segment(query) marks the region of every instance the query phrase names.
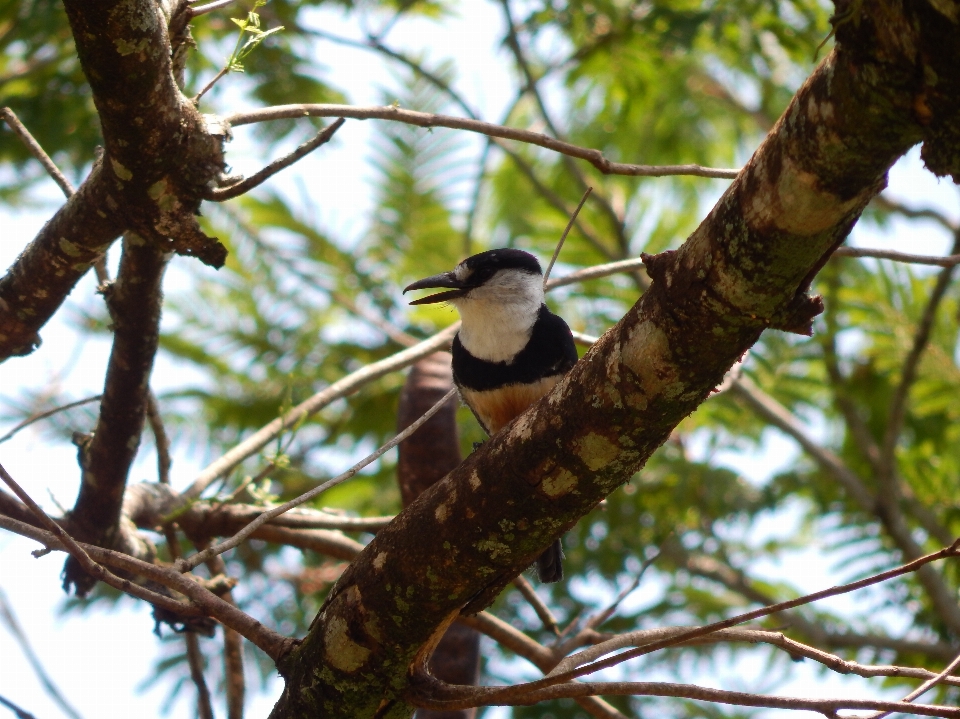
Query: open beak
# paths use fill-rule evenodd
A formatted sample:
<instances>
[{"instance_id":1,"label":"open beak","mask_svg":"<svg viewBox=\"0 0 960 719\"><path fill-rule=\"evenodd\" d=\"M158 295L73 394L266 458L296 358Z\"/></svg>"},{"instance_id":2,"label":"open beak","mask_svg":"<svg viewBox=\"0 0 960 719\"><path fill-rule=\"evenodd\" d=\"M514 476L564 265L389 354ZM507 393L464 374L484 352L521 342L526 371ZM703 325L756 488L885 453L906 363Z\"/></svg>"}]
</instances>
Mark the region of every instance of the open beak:
<instances>
[{"instance_id":1,"label":"open beak","mask_svg":"<svg viewBox=\"0 0 960 719\"><path fill-rule=\"evenodd\" d=\"M464 296L469 288L463 286L462 282L458 280L453 272L447 272L419 280L407 286L403 291L405 293L412 290L439 288L454 288L450 291L434 294L410 302L409 305L420 305L438 303Z\"/></svg>"}]
</instances>

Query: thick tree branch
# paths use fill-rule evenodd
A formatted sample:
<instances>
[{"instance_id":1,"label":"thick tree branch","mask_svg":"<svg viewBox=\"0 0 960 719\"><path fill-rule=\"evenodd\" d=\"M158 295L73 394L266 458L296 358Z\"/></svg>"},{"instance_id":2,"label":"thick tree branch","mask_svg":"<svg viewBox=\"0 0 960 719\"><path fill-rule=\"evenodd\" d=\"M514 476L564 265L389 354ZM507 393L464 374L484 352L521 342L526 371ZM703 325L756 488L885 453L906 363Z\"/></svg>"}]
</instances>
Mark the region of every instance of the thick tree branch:
<instances>
[{"instance_id":1,"label":"thick tree branch","mask_svg":"<svg viewBox=\"0 0 960 719\"><path fill-rule=\"evenodd\" d=\"M408 665L423 660L441 630L459 613L480 610L552 541L636 471L683 418L703 402L728 369L770 325L805 331L820 305L805 298L809 283L883 184L887 169L923 135L912 110L918 81L916 47L935 48L937 71L957 74L960 44L926 8L908 8L919 16L903 17L896 6L869 9L884 13L882 34L875 23L843 26L839 45L802 87L781 120L702 225L679 251L646 260L654 285L618 325L607 333L551 394L481 448L385 527L340 578L303 643L278 665L288 682L274 718L314 712L333 717L406 713L402 688Z\"/></svg>"},{"instance_id":2,"label":"thick tree branch","mask_svg":"<svg viewBox=\"0 0 960 719\"><path fill-rule=\"evenodd\" d=\"M114 340L107 371L99 419L92 440L79 451L82 469L81 486L71 515L71 528L83 541L140 555L131 549L137 543L120 531L121 508L129 470L138 449L148 407L149 381L159 340L159 326L162 300L161 285L166 259L163 252L129 232L125 239L117 281L104 290L114 329ZM93 585L69 559L65 572L65 584L74 584L79 595L84 595Z\"/></svg>"},{"instance_id":3,"label":"thick tree branch","mask_svg":"<svg viewBox=\"0 0 960 719\"><path fill-rule=\"evenodd\" d=\"M128 229L145 238L173 238L169 248L219 267L224 262L225 248L201 233L195 217L203 190L223 172L222 129L207 126L200 114L180 92L173 77L166 23L159 6L150 0L95 1L67 0L65 5L82 67L91 87L104 138L105 154L69 201L40 232L0 281L0 360L28 353L40 343L38 332L64 300L81 276L102 257L113 240Z\"/></svg>"}]
</instances>

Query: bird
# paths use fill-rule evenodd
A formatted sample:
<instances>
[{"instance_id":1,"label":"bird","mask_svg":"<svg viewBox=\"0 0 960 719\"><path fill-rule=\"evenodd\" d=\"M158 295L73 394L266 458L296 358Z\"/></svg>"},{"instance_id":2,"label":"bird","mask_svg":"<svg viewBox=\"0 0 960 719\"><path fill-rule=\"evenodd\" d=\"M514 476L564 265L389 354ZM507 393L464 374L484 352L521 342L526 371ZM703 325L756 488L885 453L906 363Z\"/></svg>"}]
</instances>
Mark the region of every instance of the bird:
<instances>
[{"instance_id":1,"label":"bird","mask_svg":"<svg viewBox=\"0 0 960 719\"><path fill-rule=\"evenodd\" d=\"M553 388L576 363L578 356L570 328L563 319L549 310L544 302L543 270L535 256L519 249L501 248L478 253L462 261L451 271L425 278L408 285L403 291L444 288L449 290L411 301L411 305L449 303L459 311L462 323L452 343L452 365L454 382L462 399L488 435L493 436ZM537 560L537 576L542 583L558 582L563 578L561 540L557 539Z\"/></svg>"}]
</instances>

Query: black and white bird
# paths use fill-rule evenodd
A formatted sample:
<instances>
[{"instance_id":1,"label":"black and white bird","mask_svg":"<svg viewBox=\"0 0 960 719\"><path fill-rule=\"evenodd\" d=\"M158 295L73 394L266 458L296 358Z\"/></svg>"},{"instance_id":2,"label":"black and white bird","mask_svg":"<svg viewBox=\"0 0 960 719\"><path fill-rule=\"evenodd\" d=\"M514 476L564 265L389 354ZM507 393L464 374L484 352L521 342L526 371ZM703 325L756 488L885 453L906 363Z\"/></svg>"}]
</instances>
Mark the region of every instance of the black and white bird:
<instances>
[{"instance_id":1,"label":"black and white bird","mask_svg":"<svg viewBox=\"0 0 960 719\"><path fill-rule=\"evenodd\" d=\"M444 287L450 290L412 301L411 305L448 302L458 310L463 323L452 344L452 365L454 381L463 400L489 435L494 435L552 389L577 361L578 357L571 331L563 319L551 312L544 303L543 274L538 260L529 253L514 249L495 249L469 257L451 271L420 280L407 286L404 291ZM537 561L537 574L542 583L562 580L562 548L559 538Z\"/></svg>"}]
</instances>

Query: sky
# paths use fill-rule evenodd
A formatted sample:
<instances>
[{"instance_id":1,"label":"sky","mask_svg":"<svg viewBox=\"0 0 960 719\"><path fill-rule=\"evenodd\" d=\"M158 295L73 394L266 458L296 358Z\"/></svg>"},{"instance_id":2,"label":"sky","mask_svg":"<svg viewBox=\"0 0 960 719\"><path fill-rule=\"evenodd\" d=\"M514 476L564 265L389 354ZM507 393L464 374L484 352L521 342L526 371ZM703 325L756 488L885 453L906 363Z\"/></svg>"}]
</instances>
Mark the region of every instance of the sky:
<instances>
[{"instance_id":1,"label":"sky","mask_svg":"<svg viewBox=\"0 0 960 719\"><path fill-rule=\"evenodd\" d=\"M64 615L59 575L64 555L55 554L37 559L30 555L34 543L7 533L0 533L0 588L44 667L81 717L158 717L169 687L164 684L139 690L149 677L162 641L153 635L149 611L140 601L124 600L117 611L91 610L82 615ZM389 39L395 47L426 52L431 59L453 58L459 70L457 88L494 120L511 97L508 57L497 44L502 22L494 3L464 3L461 16L449 18L442 27L427 21L399 24ZM60 376L63 387L75 398L99 393L110 344L103 338L81 338L76 329L84 308L95 302L93 279L86 277L59 313L42 331L44 345L27 360L12 359L0 366L0 398L14 397L23 389L43 387L51 376ZM366 157L372 122L348 122L330 145L300 166L301 185L288 174L275 180L281 191L302 192L305 186L322 223L341 236L359 237L370 202L365 183L372 169L355 158ZM74 449L49 443L41 432L26 431L0 447L0 461L50 513L72 505L79 483ZM333 83L350 89L353 104L380 104L380 89L390 85L394 74L376 54L322 42L317 49L327 67L336 68ZM41 719L65 716L46 693L9 632L0 625L0 693ZM957 219L958 197L955 187L923 171L916 149L891 172L889 193L911 205L936 207ZM893 222L884 232L863 223L855 229L850 244L942 255L950 240L935 224ZM15 211L0 209L0 266L7 267L61 201L52 182L37 192L38 205ZM747 454L726 452L717 459L759 484L788 465L798 456L793 443L771 429L760 451ZM801 691L807 695L866 694L871 685L807 671L780 692ZM815 547L781 570L801 586L813 590L831 584L831 570L818 561ZM240 128L227 154L236 172L250 173L260 167L251 132ZM247 717L266 717L281 688L276 679L261 693L251 676ZM183 384L184 369L160 358L152 382L158 391ZM174 485L185 486L200 466L200 458L179 454L174 469ZM357 37L357 30L333 12L317 16L326 31ZM136 481L152 475L153 453L142 450L131 478ZM172 708L169 717L192 717L193 691L189 688ZM167 279L169 288L188 281L183 258L175 258ZM732 681L742 672L763 669L737 664L726 673ZM770 533L786 531L782 517L771 521ZM642 587L629 601L642 605L646 596ZM519 659L515 668L534 677ZM487 716L502 717L506 712L493 709ZM230 76L223 81L225 92L230 93ZM589 585L578 588L587 597Z\"/></svg>"}]
</instances>

